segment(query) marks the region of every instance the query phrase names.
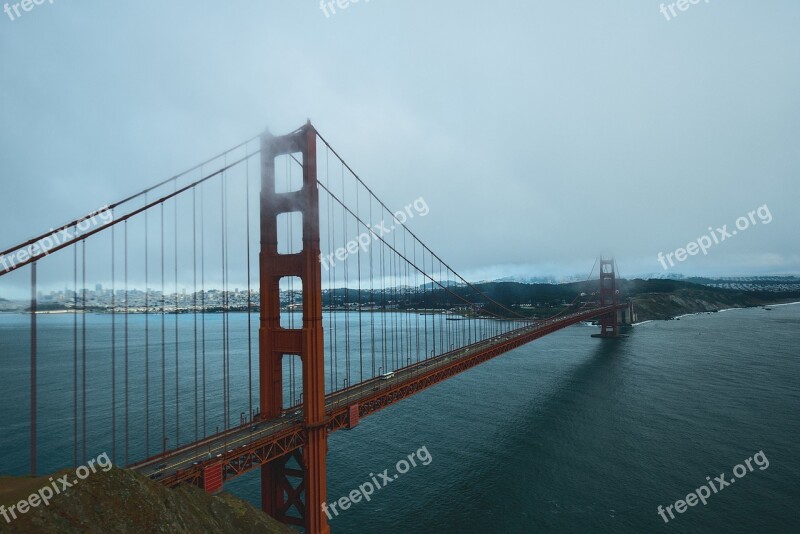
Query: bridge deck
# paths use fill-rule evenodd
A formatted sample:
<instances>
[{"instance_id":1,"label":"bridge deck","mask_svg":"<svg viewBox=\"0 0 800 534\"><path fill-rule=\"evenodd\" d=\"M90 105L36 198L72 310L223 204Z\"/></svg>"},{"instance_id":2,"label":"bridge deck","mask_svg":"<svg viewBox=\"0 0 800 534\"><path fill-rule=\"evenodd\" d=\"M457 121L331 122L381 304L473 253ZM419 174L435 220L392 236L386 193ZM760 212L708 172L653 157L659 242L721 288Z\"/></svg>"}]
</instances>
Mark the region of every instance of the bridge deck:
<instances>
[{"instance_id":1,"label":"bridge deck","mask_svg":"<svg viewBox=\"0 0 800 534\"><path fill-rule=\"evenodd\" d=\"M326 398L326 422L329 432L351 427L351 407L356 406L359 419L367 416L479 364L541 337L579 322L599 317L613 310L614 305L571 314L561 318L542 322L485 340L397 370L391 378L374 378L330 394ZM277 419L249 423L135 464L131 468L172 487L184 481L202 486L205 468L221 465L223 480L228 480L254 469L274 459L303 446L304 422L298 407L285 416ZM615 308L624 308L628 304L618 304Z\"/></svg>"}]
</instances>

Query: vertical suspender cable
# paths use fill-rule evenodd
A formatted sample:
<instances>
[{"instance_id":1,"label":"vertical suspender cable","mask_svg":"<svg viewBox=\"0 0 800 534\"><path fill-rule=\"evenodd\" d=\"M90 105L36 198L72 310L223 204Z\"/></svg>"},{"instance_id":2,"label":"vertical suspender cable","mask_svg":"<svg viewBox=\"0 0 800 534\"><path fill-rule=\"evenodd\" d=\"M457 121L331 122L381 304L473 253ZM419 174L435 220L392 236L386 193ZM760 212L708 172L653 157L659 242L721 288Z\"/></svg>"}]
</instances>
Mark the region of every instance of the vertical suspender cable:
<instances>
[{"instance_id":1,"label":"vertical suspender cable","mask_svg":"<svg viewBox=\"0 0 800 534\"><path fill-rule=\"evenodd\" d=\"M192 188L192 219L193 241L193 290L192 294L193 318L193 340L194 362L194 426L195 442L199 441L199 414L198 391L198 355L197 306L197 252L196 211L196 188Z\"/></svg>"},{"instance_id":2,"label":"vertical suspender cable","mask_svg":"<svg viewBox=\"0 0 800 534\"><path fill-rule=\"evenodd\" d=\"M402 287L404 308L405 310L404 317L405 315L406 360L402 366L404 367L411 363L411 345L410 310L409 301L410 295L408 290L410 283L410 274L408 262L406 260ZM407 233L403 227L403 256L407 258Z\"/></svg>"},{"instance_id":3,"label":"vertical suspender cable","mask_svg":"<svg viewBox=\"0 0 800 534\"><path fill-rule=\"evenodd\" d=\"M419 363L420 342L419 313L418 309L419 307L419 291L418 293L419 285L418 270L414 269L414 309L416 310L415 317L415 330L416 362ZM416 265L417 259L416 254L417 248L416 241L413 241L413 259L414 265Z\"/></svg>"},{"instance_id":4,"label":"vertical suspender cable","mask_svg":"<svg viewBox=\"0 0 800 534\"><path fill-rule=\"evenodd\" d=\"M362 316L362 295L361 272L361 252L359 252L357 259L358 283L358 296L357 303L358 313L359 349L360 382L364 382L363 361ZM359 190L358 185L356 182L356 212L360 217ZM358 229L358 224L356 221L356 229Z\"/></svg>"},{"instance_id":5,"label":"vertical suspender cable","mask_svg":"<svg viewBox=\"0 0 800 534\"><path fill-rule=\"evenodd\" d=\"M205 319L206 312L205 299L205 263L204 216L205 212L204 207L204 195L205 185L201 183L200 196L200 232L201 250L200 254L201 264L201 329L202 371L202 418L203 436L207 436L206 373L206 342ZM203 172L201 166L201 177Z\"/></svg>"},{"instance_id":6,"label":"vertical suspender cable","mask_svg":"<svg viewBox=\"0 0 800 534\"><path fill-rule=\"evenodd\" d=\"M336 277L336 266L338 262L331 261L329 273L329 279L331 282L329 289L331 296L331 339L332 353L331 364L332 374L331 385L332 391L338 390L338 324L334 322L333 316L336 305L334 297L337 280ZM329 212L329 225L328 230L330 237L331 251L335 250L336 235L335 226L336 217L335 216L335 204ZM329 168L326 172L326 181L330 186L330 175Z\"/></svg>"},{"instance_id":7,"label":"vertical suspender cable","mask_svg":"<svg viewBox=\"0 0 800 534\"><path fill-rule=\"evenodd\" d=\"M425 284L423 287L423 295L424 309L426 314L423 316L425 348L425 354L424 359L427 360L429 356L428 347L428 322L427 318L428 304L428 299L427 282L426 283L423 277L423 283ZM423 266L423 270L424 272L425 260L425 249L423 246L422 251L422 257L421 262Z\"/></svg>"},{"instance_id":8,"label":"vertical suspender cable","mask_svg":"<svg viewBox=\"0 0 800 534\"><path fill-rule=\"evenodd\" d=\"M149 302L150 287L149 289L149 222L149 210L145 210L145 249L144 253L145 263L145 363L145 445L146 457L150 457L150 381L149 358L149 343L150 339L149 330L149 317L150 313ZM145 192L145 204L147 204L147 195Z\"/></svg>"},{"instance_id":9,"label":"vertical suspender cable","mask_svg":"<svg viewBox=\"0 0 800 534\"><path fill-rule=\"evenodd\" d=\"M125 465L129 465L129 374L128 370L129 364L129 305L128 278L128 226L127 219L124 223L124 283L125 301L124 334L124 380L125 398L124 402L125 410L125 445L124 449Z\"/></svg>"},{"instance_id":10,"label":"vertical suspender cable","mask_svg":"<svg viewBox=\"0 0 800 534\"><path fill-rule=\"evenodd\" d=\"M226 332L225 341L225 353L226 375L225 373L227 407L226 414L228 422L226 426L230 427L231 414L230 359L230 317L229 313L230 307L229 277L228 258L228 246L229 244L227 218L228 213L227 198L227 178L224 172L222 176L223 184L223 202L225 207L224 214L225 221L223 230L225 238L224 257L225 269L223 277L225 288L225 302L224 315L225 319L224 323ZM225 165L227 168L227 156L225 156Z\"/></svg>"},{"instance_id":11,"label":"vertical suspender cable","mask_svg":"<svg viewBox=\"0 0 800 534\"><path fill-rule=\"evenodd\" d=\"M111 335L111 353L112 401L112 463L117 464L116 449L116 328L116 305L115 282L115 266L116 262L115 257L115 228L113 225L111 228L111 320L112 324Z\"/></svg>"},{"instance_id":12,"label":"vertical suspender cable","mask_svg":"<svg viewBox=\"0 0 800 534\"><path fill-rule=\"evenodd\" d=\"M178 277L178 199L176 195L174 199L174 275L175 297L174 323L175 339L175 396L176 404L175 408L176 420L175 424L176 436L174 447L176 450L180 445L180 428L179 424L180 420L180 410L179 365L179 300ZM177 180L174 187L177 191Z\"/></svg>"},{"instance_id":13,"label":"vertical suspender cable","mask_svg":"<svg viewBox=\"0 0 800 534\"><path fill-rule=\"evenodd\" d=\"M226 336L227 332L225 323L226 319L226 292L227 288L225 284L225 215L224 188L224 172L220 179L220 204L221 208L220 213L221 218L220 225L220 234L221 240L220 244L221 262L222 290L222 363L223 371L222 375L223 395L223 426L224 430L228 430L227 377L226 348Z\"/></svg>"},{"instance_id":14,"label":"vertical suspender cable","mask_svg":"<svg viewBox=\"0 0 800 534\"><path fill-rule=\"evenodd\" d=\"M31 303L30 307L31 319L30 371L30 388L31 392L30 401L30 468L31 476L35 476L37 471L37 423L36 419L37 411L37 326L36 322L37 318L37 262L31 263Z\"/></svg>"},{"instance_id":15,"label":"vertical suspender cable","mask_svg":"<svg viewBox=\"0 0 800 534\"><path fill-rule=\"evenodd\" d=\"M336 391L335 362L335 339L334 316L334 297L335 281L333 268L334 264L333 255L329 255L330 261L326 264L328 276L328 307L329 329L328 340L330 348L329 352L330 378L330 383L331 391ZM327 220L327 252L330 254L334 252L333 223L333 211L334 207L331 196L328 194L327 213L326 212ZM329 163L330 149L326 146L326 184L330 185L330 172Z\"/></svg>"},{"instance_id":16,"label":"vertical suspender cable","mask_svg":"<svg viewBox=\"0 0 800 534\"><path fill-rule=\"evenodd\" d=\"M252 338L251 315L251 261L250 238L250 187L249 168L250 164L249 157L249 148L245 144L246 155L245 166L246 182L245 193L246 215L246 251L247 273L247 323L248 363L248 382L249 416L252 420L253 412L252 365Z\"/></svg>"},{"instance_id":17,"label":"vertical suspender cable","mask_svg":"<svg viewBox=\"0 0 800 534\"><path fill-rule=\"evenodd\" d=\"M399 309L397 307L397 274L395 269L396 261L399 259L394 251L397 250L396 243L396 232L392 231L392 247L394 250L387 255L390 263L390 280L392 296L392 301L395 311L390 314L392 321L392 351L392 372L398 368L398 351L400 350L398 344L398 324L397 322ZM393 214L387 210L391 220L394 221ZM394 223L389 229L394 230Z\"/></svg>"},{"instance_id":18,"label":"vertical suspender cable","mask_svg":"<svg viewBox=\"0 0 800 534\"><path fill-rule=\"evenodd\" d=\"M82 320L82 458L84 465L86 462L86 451L87 447L86 440L86 379L87 375L86 370L86 298L87 294L86 283L86 243L84 239L82 242Z\"/></svg>"},{"instance_id":19,"label":"vertical suspender cable","mask_svg":"<svg viewBox=\"0 0 800 534\"><path fill-rule=\"evenodd\" d=\"M73 444L73 467L79 466L78 459L78 362L77 311L77 245L73 249L73 424L74 437Z\"/></svg>"},{"instance_id":20,"label":"vertical suspender cable","mask_svg":"<svg viewBox=\"0 0 800 534\"><path fill-rule=\"evenodd\" d=\"M348 297L349 291L349 256L343 261L343 290L344 294L343 299L344 308L345 326L345 378L342 386L346 388L345 384L349 385L350 381L350 355L349 336L350 332L349 323L349 301ZM348 242L347 229L346 211L342 209L342 225L343 247L346 247ZM343 204L346 200L344 174L344 167L342 164L341 169L342 198Z\"/></svg>"},{"instance_id":21,"label":"vertical suspender cable","mask_svg":"<svg viewBox=\"0 0 800 534\"><path fill-rule=\"evenodd\" d=\"M385 373L389 371L388 367L387 352L387 317L388 309L386 305L386 286L385 263L385 250L386 245L385 241L381 240L380 256L381 284L382 318L381 317L382 331L381 342L382 340L381 368L379 368L379 373ZM382 218L383 212L383 208L380 213Z\"/></svg>"},{"instance_id":22,"label":"vertical suspender cable","mask_svg":"<svg viewBox=\"0 0 800 534\"><path fill-rule=\"evenodd\" d=\"M165 332L166 328L165 319L165 263L164 258L165 254L164 231L164 205L162 201L160 204L160 250L161 272L161 376L161 395L162 449L162 453L166 453L167 438L166 427L166 379L165 375L166 369L166 345Z\"/></svg>"},{"instance_id":23,"label":"vertical suspender cable","mask_svg":"<svg viewBox=\"0 0 800 534\"><path fill-rule=\"evenodd\" d=\"M431 263L430 275L432 279L431 284L431 295L430 299L431 303L431 344L432 348L431 355L433 357L438 356L438 349L437 314L438 298L437 294L439 288L435 281L435 255L429 251L430 255Z\"/></svg>"},{"instance_id":24,"label":"vertical suspender cable","mask_svg":"<svg viewBox=\"0 0 800 534\"><path fill-rule=\"evenodd\" d=\"M370 319L372 364L371 373L372 378L376 375L376 365L375 328L375 319L376 313L374 312L376 303L375 294L374 275L373 252L373 247L371 242L369 250L370 299L371 308ZM372 210L372 197L368 195L370 216L369 215L370 226L368 230L371 232L374 224ZM370 237L373 239L371 234Z\"/></svg>"}]
</instances>

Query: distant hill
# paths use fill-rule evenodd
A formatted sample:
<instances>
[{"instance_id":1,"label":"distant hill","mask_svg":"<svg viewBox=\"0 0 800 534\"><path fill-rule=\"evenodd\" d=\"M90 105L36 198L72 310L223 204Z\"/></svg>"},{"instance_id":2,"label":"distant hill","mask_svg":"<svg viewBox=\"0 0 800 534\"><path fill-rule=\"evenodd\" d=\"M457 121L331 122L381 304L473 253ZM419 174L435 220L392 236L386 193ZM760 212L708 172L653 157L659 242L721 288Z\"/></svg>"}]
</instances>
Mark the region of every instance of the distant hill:
<instances>
[{"instance_id":1,"label":"distant hill","mask_svg":"<svg viewBox=\"0 0 800 534\"><path fill-rule=\"evenodd\" d=\"M594 280L558 284L546 283L533 284L510 281L479 282L471 287L463 285L452 285L444 289L431 290L430 285L417 288L388 288L384 291L354 290L337 289L326 292L323 298L323 305L331 309L356 309L359 303L372 309L441 309L465 312L466 302L480 303L483 310L503 314L499 306L478 295L473 287L490 299L527 317L545 318L561 311L571 305L576 309L584 303L598 300L599 280ZM639 320L668 319L679 315L738 307L749 307L791 300L800 300L800 286L782 285L755 285L734 289L665 278L645 280L617 280L620 300L633 299Z\"/></svg>"},{"instance_id":2,"label":"distant hill","mask_svg":"<svg viewBox=\"0 0 800 534\"><path fill-rule=\"evenodd\" d=\"M716 311L727 308L760 306L765 304L800 300L800 287L783 291L775 291L771 288L743 290L708 286L690 282L671 279L659 279L637 280L618 280L617 285L621 299L632 299L640 321L655 319L669 319L683 314ZM586 282L581 282L555 285L551 284L523 284L511 282L480 284L480 288L494 299L508 306L528 305L548 305L553 306L560 301L570 303L578 295L585 292L589 298L599 290L599 281L594 280Z\"/></svg>"}]
</instances>

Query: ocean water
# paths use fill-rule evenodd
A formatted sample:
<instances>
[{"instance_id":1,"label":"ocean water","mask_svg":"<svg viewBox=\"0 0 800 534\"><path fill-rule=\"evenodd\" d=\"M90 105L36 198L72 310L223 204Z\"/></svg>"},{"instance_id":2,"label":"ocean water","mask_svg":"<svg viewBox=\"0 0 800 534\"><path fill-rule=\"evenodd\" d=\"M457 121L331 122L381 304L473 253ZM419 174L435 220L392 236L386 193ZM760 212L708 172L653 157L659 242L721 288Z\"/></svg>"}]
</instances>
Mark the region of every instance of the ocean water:
<instances>
[{"instance_id":1,"label":"ocean water","mask_svg":"<svg viewBox=\"0 0 800 534\"><path fill-rule=\"evenodd\" d=\"M129 465L167 449L192 442L225 429L226 389L228 393L229 426L236 426L258 407L258 315L243 313L195 315L153 315L67 314L37 315L38 452L36 472L50 472L107 453L115 465ZM326 392L334 391L445 351L500 333L512 327L511 322L484 320L471 322L466 330L467 321L446 321L442 315L325 313ZM0 314L0 388L6 400L0 403L0 474L27 474L29 470L31 315ZM297 356L284 358L283 408L299 405L302 388L302 367ZM297 327L303 321L300 312L283 314L284 327ZM223 346L227 346L228 360L223 359ZM227 384L223 378L226 366L229 370Z\"/></svg>"},{"instance_id":2,"label":"ocean water","mask_svg":"<svg viewBox=\"0 0 800 534\"><path fill-rule=\"evenodd\" d=\"M363 420L355 429L335 433L329 438L328 501L332 503L385 472L399 476L364 499L331 516L333 533L410 532L800 532L800 305L686 316L679 321L651 322L634 327L626 340L591 339L594 328L576 325L517 349ZM40 389L51 385L49 395L40 395L40 468L44 471L66 465L72 460L72 316L43 318L39 325L52 333L41 349ZM0 383L5 399L0 405L0 473L23 473L27 468L27 317L0 315ZM103 373L109 373L107 317L88 316L88 413L108 411L110 392L101 387ZM737 481L665 522L656 509L669 506L722 474ZM193 432L193 378L181 376L179 406L181 421L180 440L191 439ZM88 458L111 448L106 416L87 422ZM229 483L225 489L258 505L259 478L256 472ZM209 396L209 412L219 412L221 359L209 357ZM247 342L232 344L236 386L246 383ZM161 436L161 400L151 405L151 449ZM246 340L246 314L231 314L231 332ZM249 403L246 385L230 392L235 412ZM737 479L731 472L758 453L770 463L751 461L752 471ZM397 474L398 461L417 451L417 465ZM142 370L131 363L132 391L143 388ZM175 402L166 402L168 436L174 433ZM144 450L143 436L137 435L128 443L132 457ZM119 461L125 450L118 438L115 450ZM121 432L121 401L118 397L117 429ZM141 418L142 406L131 417L132 426ZM160 373L160 350L153 358ZM191 353L182 364L192 368ZM159 329L150 334L160 342ZM128 325L134 333L142 326ZM209 426L220 422L210 416Z\"/></svg>"},{"instance_id":3,"label":"ocean water","mask_svg":"<svg viewBox=\"0 0 800 534\"><path fill-rule=\"evenodd\" d=\"M426 467L420 464L341 513L330 522L335 533L424 532L438 533L619 532L800 532L800 305L689 316L678 321L652 322L635 327L627 339L616 341L591 339L592 327L575 326L533 342L365 419L357 428L332 435L329 442L328 502L333 502L370 480L370 473L395 472L396 463L424 446L433 459ZM753 471L692 507L665 523L656 510L659 505L666 507L723 473L731 480L733 467L761 451L770 463L763 471L752 461ZM229 490L258 504L258 476L230 483Z\"/></svg>"}]
</instances>

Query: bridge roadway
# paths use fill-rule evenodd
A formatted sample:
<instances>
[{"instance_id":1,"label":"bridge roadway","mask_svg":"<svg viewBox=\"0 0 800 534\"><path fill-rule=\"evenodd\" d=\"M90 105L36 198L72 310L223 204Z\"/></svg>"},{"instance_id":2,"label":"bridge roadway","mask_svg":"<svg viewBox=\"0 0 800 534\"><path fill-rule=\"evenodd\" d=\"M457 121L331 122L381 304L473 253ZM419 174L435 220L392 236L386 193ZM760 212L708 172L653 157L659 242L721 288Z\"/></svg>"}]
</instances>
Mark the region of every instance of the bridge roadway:
<instances>
[{"instance_id":1,"label":"bridge roadway","mask_svg":"<svg viewBox=\"0 0 800 534\"><path fill-rule=\"evenodd\" d=\"M573 313L559 318L532 324L397 370L388 378L376 377L326 396L327 425L330 432L353 427L362 418L459 373L524 344L571 325L609 313L615 307L610 306ZM242 474L303 446L303 425L302 406L287 409L281 418L251 422L166 453L155 456L129 467L170 487L186 481L202 487L205 468L221 464L224 481ZM624 308L628 304L618 304L617 308Z\"/></svg>"}]
</instances>

